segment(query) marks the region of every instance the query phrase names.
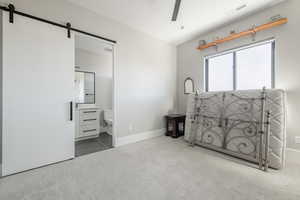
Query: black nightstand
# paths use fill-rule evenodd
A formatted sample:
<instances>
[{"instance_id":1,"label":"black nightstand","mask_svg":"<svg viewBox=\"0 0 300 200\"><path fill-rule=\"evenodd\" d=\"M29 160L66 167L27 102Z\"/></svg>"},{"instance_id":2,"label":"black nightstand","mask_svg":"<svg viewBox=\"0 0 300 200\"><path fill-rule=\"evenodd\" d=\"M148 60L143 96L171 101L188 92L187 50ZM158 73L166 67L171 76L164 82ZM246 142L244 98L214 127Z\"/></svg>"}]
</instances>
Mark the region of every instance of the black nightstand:
<instances>
[{"instance_id":1,"label":"black nightstand","mask_svg":"<svg viewBox=\"0 0 300 200\"><path fill-rule=\"evenodd\" d=\"M180 114L171 114L166 116L165 115L166 121L166 127L167 131L166 132L166 136L170 136L174 138L177 138L184 135L185 123L185 121L186 115Z\"/></svg>"}]
</instances>

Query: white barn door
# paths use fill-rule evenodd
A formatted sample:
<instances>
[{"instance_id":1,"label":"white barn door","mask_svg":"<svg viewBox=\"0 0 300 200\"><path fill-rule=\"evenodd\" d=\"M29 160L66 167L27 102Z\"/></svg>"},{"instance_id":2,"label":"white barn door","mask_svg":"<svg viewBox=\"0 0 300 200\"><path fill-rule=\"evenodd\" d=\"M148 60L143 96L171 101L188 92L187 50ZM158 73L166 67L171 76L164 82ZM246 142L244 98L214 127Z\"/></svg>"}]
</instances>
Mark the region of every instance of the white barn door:
<instances>
[{"instance_id":1,"label":"white barn door","mask_svg":"<svg viewBox=\"0 0 300 200\"><path fill-rule=\"evenodd\" d=\"M13 24L9 23L8 13L3 11L3 39L3 125L2 136L3 142L2 153L2 176L8 175L35 168L57 162L73 158L74 156L74 122L70 120L70 102L73 101L74 81L74 34L71 38L67 38L67 30L20 16L15 15L15 20Z\"/></svg>"}]
</instances>

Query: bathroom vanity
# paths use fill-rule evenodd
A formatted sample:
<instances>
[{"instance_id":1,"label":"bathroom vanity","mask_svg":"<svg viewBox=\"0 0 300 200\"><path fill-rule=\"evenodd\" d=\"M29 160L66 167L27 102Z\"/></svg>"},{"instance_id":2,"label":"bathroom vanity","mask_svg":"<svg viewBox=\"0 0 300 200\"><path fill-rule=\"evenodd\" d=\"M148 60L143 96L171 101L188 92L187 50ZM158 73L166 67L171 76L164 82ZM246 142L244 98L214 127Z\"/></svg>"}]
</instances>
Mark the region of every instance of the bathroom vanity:
<instances>
[{"instance_id":1,"label":"bathroom vanity","mask_svg":"<svg viewBox=\"0 0 300 200\"><path fill-rule=\"evenodd\" d=\"M75 101L76 105L75 116L75 133L76 131L75 137L76 141L88 139L98 137L100 132L100 109L95 104L95 72L75 71L75 84L76 92Z\"/></svg>"},{"instance_id":2,"label":"bathroom vanity","mask_svg":"<svg viewBox=\"0 0 300 200\"><path fill-rule=\"evenodd\" d=\"M75 128L76 132L76 141L92 138L98 137L100 132L100 109L97 107L92 105L86 106L81 106L79 105L75 112L75 120L76 120L75 124L76 124Z\"/></svg>"}]
</instances>

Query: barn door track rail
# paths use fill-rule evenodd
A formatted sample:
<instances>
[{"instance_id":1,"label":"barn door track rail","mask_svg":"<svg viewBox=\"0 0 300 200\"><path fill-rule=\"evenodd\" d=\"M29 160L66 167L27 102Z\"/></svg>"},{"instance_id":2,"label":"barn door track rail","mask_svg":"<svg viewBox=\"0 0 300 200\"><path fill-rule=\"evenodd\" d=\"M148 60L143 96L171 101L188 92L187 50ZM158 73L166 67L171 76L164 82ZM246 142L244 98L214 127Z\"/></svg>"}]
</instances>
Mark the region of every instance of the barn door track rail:
<instances>
[{"instance_id":1,"label":"barn door track rail","mask_svg":"<svg viewBox=\"0 0 300 200\"><path fill-rule=\"evenodd\" d=\"M114 40L112 40L95 34L84 31L79 29L73 28L69 22L64 25L65 24L62 24L45 19L38 17L22 12L16 10L14 5L13 4L9 4L7 7L3 6L0 6L0 10L6 11L9 12L9 21L10 23L14 23L14 14L15 14L32 19L49 24L62 28L66 29L68 38L71 38L71 31L77 32L86 35L103 40L104 40L111 43L118 43Z\"/></svg>"}]
</instances>

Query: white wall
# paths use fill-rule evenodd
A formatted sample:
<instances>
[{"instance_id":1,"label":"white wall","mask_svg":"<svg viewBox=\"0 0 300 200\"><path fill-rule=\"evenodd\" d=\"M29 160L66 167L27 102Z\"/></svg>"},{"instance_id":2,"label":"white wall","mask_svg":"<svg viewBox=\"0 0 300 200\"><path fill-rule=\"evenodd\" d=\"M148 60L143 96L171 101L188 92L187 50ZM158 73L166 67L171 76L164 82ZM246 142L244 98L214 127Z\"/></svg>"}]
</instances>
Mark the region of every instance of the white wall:
<instances>
[{"instance_id":1,"label":"white wall","mask_svg":"<svg viewBox=\"0 0 300 200\"><path fill-rule=\"evenodd\" d=\"M215 31L199 36L196 40L189 41L177 47L177 52L178 56L177 60L178 64L178 80L177 84L178 88L177 92L178 98L178 108L181 112L185 112L186 102L186 97L183 93L183 82L186 77L192 77L195 81L197 88L203 90L204 83L203 74L204 69L203 56L213 53L216 53L216 49L212 48L202 51L196 50L199 40L205 39L207 41L212 41L216 36L221 37L227 36L231 30L235 30L237 32L248 29L254 25L259 25L267 22L270 17L279 14L289 19L289 23L285 25L261 32L257 33L256 41L263 40L274 36L276 40L275 61L275 80L276 88L286 89L287 93L287 106L288 110L287 123L287 145L291 148L300 149L300 144L295 144L295 136L300 136L299 118L300 108L300 83L299 79L300 69L300 56L299 52L300 42L299 38L300 28L299 29L300 16L299 12L300 4L300 0L290 0L272 8L268 9L227 26L220 28ZM252 43L252 37L247 37L219 45L219 51L221 51L247 44Z\"/></svg>"},{"instance_id":2,"label":"white wall","mask_svg":"<svg viewBox=\"0 0 300 200\"><path fill-rule=\"evenodd\" d=\"M42 1L38 0L2 0L2 2L13 3L16 7L16 9L25 12L62 23L71 22L72 26L93 33L116 40L117 40L115 59L116 63L115 79L116 81L115 90L116 100L115 104L116 114L116 125L115 133L119 137L151 130L159 129L164 127L163 116L174 106L176 78L176 48L166 43L134 30L126 26L109 19L102 17L82 8L61 0ZM133 125L133 130L129 131L129 124Z\"/></svg>"}]
</instances>

